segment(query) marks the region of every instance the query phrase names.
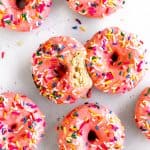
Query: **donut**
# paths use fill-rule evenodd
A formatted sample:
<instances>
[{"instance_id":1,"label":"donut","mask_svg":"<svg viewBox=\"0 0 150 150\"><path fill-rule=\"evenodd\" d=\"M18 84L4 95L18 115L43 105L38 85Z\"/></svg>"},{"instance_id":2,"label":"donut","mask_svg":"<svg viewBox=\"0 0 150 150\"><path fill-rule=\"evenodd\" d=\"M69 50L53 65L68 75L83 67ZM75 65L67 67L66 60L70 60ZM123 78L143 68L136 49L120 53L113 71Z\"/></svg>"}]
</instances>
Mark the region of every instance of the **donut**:
<instances>
[{"instance_id":1,"label":"donut","mask_svg":"<svg viewBox=\"0 0 150 150\"><path fill-rule=\"evenodd\" d=\"M101 18L105 16L109 15L114 12L119 8L123 6L124 3L125 5L125 0L67 0L68 3L70 8L74 10L76 12L80 14L88 17Z\"/></svg>"},{"instance_id":2,"label":"donut","mask_svg":"<svg viewBox=\"0 0 150 150\"><path fill-rule=\"evenodd\" d=\"M15 30L18 31L30 31L40 26L45 18L48 16L50 9L50 8L52 4L52 0L0 0L0 27L2 27Z\"/></svg>"},{"instance_id":3,"label":"donut","mask_svg":"<svg viewBox=\"0 0 150 150\"><path fill-rule=\"evenodd\" d=\"M36 85L39 90L41 95L48 97L48 99L58 104L65 103L72 103L76 101L78 99L83 97L87 97L88 93L89 93L92 86L92 81L89 76L86 69L85 62L86 54L86 50L83 45L73 38L65 36L61 36L57 37L53 37L51 38L43 44L41 44L37 51L33 54L32 59L32 69L33 79Z\"/></svg>"},{"instance_id":4,"label":"donut","mask_svg":"<svg viewBox=\"0 0 150 150\"><path fill-rule=\"evenodd\" d=\"M145 70L145 63L144 58L145 50L143 45L143 41L142 41L134 34L125 32L117 27L110 27L96 33L90 40L86 42L85 46L87 51L87 56L86 61L87 69L91 77L96 88L97 88L101 91L108 93L115 94L124 93L131 90L132 89L137 86L137 85L142 78Z\"/></svg>"},{"instance_id":5,"label":"donut","mask_svg":"<svg viewBox=\"0 0 150 150\"><path fill-rule=\"evenodd\" d=\"M148 88L145 88L139 97L139 98L136 104L135 111L135 119L137 126L148 139L150 139L150 87L146 87Z\"/></svg>"},{"instance_id":6,"label":"donut","mask_svg":"<svg viewBox=\"0 0 150 150\"><path fill-rule=\"evenodd\" d=\"M91 103L86 103L84 104L79 106L71 111L61 122L57 127L58 135L58 141L59 149L62 150L121 150L123 147L124 139L125 137L124 128L119 119L114 113L105 107L97 104Z\"/></svg>"},{"instance_id":7,"label":"donut","mask_svg":"<svg viewBox=\"0 0 150 150\"><path fill-rule=\"evenodd\" d=\"M24 95L16 93L11 92L7 92L7 93L0 94L0 149L3 150L31 150L35 149L37 144L43 136L45 125L45 120L43 115L40 111L36 104L35 104L28 98Z\"/></svg>"}]
</instances>

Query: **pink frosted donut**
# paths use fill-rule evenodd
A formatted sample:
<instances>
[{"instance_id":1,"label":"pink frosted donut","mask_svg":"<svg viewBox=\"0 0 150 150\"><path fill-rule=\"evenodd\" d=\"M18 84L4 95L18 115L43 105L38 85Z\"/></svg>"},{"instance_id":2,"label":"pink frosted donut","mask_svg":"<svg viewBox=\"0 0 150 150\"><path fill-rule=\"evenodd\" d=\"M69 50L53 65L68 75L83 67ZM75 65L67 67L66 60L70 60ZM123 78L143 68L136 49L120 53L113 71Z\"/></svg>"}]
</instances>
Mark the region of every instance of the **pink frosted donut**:
<instances>
[{"instance_id":1,"label":"pink frosted donut","mask_svg":"<svg viewBox=\"0 0 150 150\"><path fill-rule=\"evenodd\" d=\"M43 20L44 19L48 16L52 2L51 0L1 0L0 3L0 26L2 27L11 29L19 31L30 31L33 29L38 27L42 24Z\"/></svg>"},{"instance_id":2,"label":"pink frosted donut","mask_svg":"<svg viewBox=\"0 0 150 150\"><path fill-rule=\"evenodd\" d=\"M90 103L92 104L85 103L85 104L78 107L72 110L63 120L57 128L58 132L58 137L59 149L62 150L121 150L123 147L124 138L125 138L124 128L121 123L117 116L111 111L108 109L102 106L95 104Z\"/></svg>"},{"instance_id":3,"label":"pink frosted donut","mask_svg":"<svg viewBox=\"0 0 150 150\"><path fill-rule=\"evenodd\" d=\"M82 97L86 97L92 85L92 82L88 74L85 66L86 50L83 45L73 38L64 36L60 36L58 37L53 37L48 40L48 41L41 45L40 46L38 50L33 54L32 63L32 67L33 79L39 90L42 95L47 97L51 100L58 104L63 103L71 103L75 102L75 100L80 98Z\"/></svg>"},{"instance_id":4,"label":"pink frosted donut","mask_svg":"<svg viewBox=\"0 0 150 150\"><path fill-rule=\"evenodd\" d=\"M37 106L30 99L23 95L9 92L10 93L6 93L0 94L0 149L3 150L31 150L35 149L36 145L42 137L44 132L45 122L43 114L42 114Z\"/></svg>"},{"instance_id":5,"label":"pink frosted donut","mask_svg":"<svg viewBox=\"0 0 150 150\"><path fill-rule=\"evenodd\" d=\"M143 92L141 94L136 104L135 111L135 120L138 127L142 132L143 133L144 133L147 138L150 139L150 87L146 88L145 88Z\"/></svg>"},{"instance_id":6,"label":"pink frosted donut","mask_svg":"<svg viewBox=\"0 0 150 150\"><path fill-rule=\"evenodd\" d=\"M107 28L102 31L97 32L89 41L88 40L85 46L87 50L87 57L86 61L87 69L93 81L95 86L100 90L107 93L125 93L125 92L130 90L136 86L141 79L143 75L145 62L144 61L144 56L145 50L143 47L143 42L137 38L137 36L133 34L124 32L117 27L110 27L112 28Z\"/></svg>"},{"instance_id":7,"label":"pink frosted donut","mask_svg":"<svg viewBox=\"0 0 150 150\"><path fill-rule=\"evenodd\" d=\"M105 16L105 15L109 15L114 12L119 8L122 7L123 4L125 4L125 1L123 0L67 0L68 3L70 8L74 10L76 12L82 15L84 15L90 17L99 17L101 18Z\"/></svg>"}]
</instances>

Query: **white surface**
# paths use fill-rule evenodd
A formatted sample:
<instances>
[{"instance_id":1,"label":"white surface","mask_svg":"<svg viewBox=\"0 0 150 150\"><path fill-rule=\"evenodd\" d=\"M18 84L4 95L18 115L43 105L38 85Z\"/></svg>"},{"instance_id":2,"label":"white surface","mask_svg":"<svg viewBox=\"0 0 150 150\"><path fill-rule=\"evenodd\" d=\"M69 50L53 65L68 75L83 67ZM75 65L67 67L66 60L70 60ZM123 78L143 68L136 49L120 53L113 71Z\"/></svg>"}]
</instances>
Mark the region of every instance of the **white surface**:
<instances>
[{"instance_id":1,"label":"white surface","mask_svg":"<svg viewBox=\"0 0 150 150\"><path fill-rule=\"evenodd\" d=\"M114 14L101 20L99 19L91 19L84 17L72 12L68 7L65 0L54 0L54 4L48 19L45 22L42 27L29 33L18 33L13 31L9 31L4 29L0 29L0 53L5 50L5 58L3 59L0 58L0 92L8 91L12 91L21 92L25 94L32 99L39 106L42 111L46 116L47 125L46 130L46 136L41 142L39 146L38 150L57 150L56 134L55 129L56 124L58 123L57 118L63 116L73 108L78 105L85 102L87 100L80 100L76 103L72 105L57 105L50 102L45 98L39 95L38 91L35 86L32 80L31 73L31 56L33 52L38 48L39 44L43 42L52 36L61 35L65 35L72 36L76 38L83 43L91 37L97 31L106 27L113 26L118 26L125 30L130 31L136 33L143 39L145 43L145 47L150 51L150 19L149 21L150 11L149 7L150 1L148 0L131 0L127 1L125 7ZM89 101L94 101L107 106L117 114L120 118L126 129L126 135L125 146L124 150L150 150L150 141L147 140L136 127L133 116L135 103L138 96L145 86L150 85L150 76L149 78L150 71L148 71L144 78L136 88L126 94L122 95L110 95L101 93L94 89L93 94ZM72 26L77 25L74 18L78 18L82 21L82 25L87 29L85 33L79 30L72 30ZM150 52L148 52L147 59L150 59Z\"/></svg>"}]
</instances>

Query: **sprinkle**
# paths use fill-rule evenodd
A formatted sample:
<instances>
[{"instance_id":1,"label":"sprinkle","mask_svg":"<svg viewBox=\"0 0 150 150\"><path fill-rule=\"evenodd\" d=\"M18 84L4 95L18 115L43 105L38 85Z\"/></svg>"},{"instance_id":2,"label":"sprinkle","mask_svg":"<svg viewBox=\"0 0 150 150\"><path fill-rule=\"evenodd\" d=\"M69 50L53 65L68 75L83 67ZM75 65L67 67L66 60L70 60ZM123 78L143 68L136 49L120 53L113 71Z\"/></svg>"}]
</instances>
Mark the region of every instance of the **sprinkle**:
<instances>
[{"instance_id":1,"label":"sprinkle","mask_svg":"<svg viewBox=\"0 0 150 150\"><path fill-rule=\"evenodd\" d=\"M5 56L5 52L3 50L1 53L1 57L3 60Z\"/></svg>"},{"instance_id":2,"label":"sprinkle","mask_svg":"<svg viewBox=\"0 0 150 150\"><path fill-rule=\"evenodd\" d=\"M77 23L81 25L82 23L81 22L77 17L75 20Z\"/></svg>"},{"instance_id":3,"label":"sprinkle","mask_svg":"<svg viewBox=\"0 0 150 150\"><path fill-rule=\"evenodd\" d=\"M78 27L77 26L73 26L72 29L76 30Z\"/></svg>"},{"instance_id":4,"label":"sprinkle","mask_svg":"<svg viewBox=\"0 0 150 150\"><path fill-rule=\"evenodd\" d=\"M81 31L85 32L86 30L86 28L82 26L79 27Z\"/></svg>"}]
</instances>

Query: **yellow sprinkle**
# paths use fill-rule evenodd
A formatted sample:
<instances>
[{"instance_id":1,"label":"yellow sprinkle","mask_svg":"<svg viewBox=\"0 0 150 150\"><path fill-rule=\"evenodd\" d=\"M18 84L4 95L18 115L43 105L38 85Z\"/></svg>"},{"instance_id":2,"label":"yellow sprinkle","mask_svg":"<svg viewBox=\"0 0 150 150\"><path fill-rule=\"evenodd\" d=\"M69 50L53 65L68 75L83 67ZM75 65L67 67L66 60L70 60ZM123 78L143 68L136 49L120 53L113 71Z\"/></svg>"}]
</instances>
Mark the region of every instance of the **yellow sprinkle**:
<instances>
[{"instance_id":1,"label":"yellow sprinkle","mask_svg":"<svg viewBox=\"0 0 150 150\"><path fill-rule=\"evenodd\" d=\"M18 46L22 46L24 44L23 41L18 41L16 42ZM15 29L17 27L13 28L15 27L12 28Z\"/></svg>"},{"instance_id":2,"label":"yellow sprinkle","mask_svg":"<svg viewBox=\"0 0 150 150\"><path fill-rule=\"evenodd\" d=\"M19 98L19 96L20 95L16 94L14 99L16 102Z\"/></svg>"},{"instance_id":3,"label":"yellow sprinkle","mask_svg":"<svg viewBox=\"0 0 150 150\"><path fill-rule=\"evenodd\" d=\"M3 113L4 120L6 118L7 114L7 112L5 110Z\"/></svg>"},{"instance_id":4,"label":"yellow sprinkle","mask_svg":"<svg viewBox=\"0 0 150 150\"><path fill-rule=\"evenodd\" d=\"M92 116L97 117L97 116L101 116L101 115L97 113L92 110L89 109L89 113L90 112Z\"/></svg>"},{"instance_id":5,"label":"yellow sprinkle","mask_svg":"<svg viewBox=\"0 0 150 150\"><path fill-rule=\"evenodd\" d=\"M63 127L64 134L66 135L67 132L66 127Z\"/></svg>"},{"instance_id":6,"label":"yellow sprinkle","mask_svg":"<svg viewBox=\"0 0 150 150\"><path fill-rule=\"evenodd\" d=\"M77 131L78 130L76 126L72 126L69 128L73 131Z\"/></svg>"},{"instance_id":7,"label":"yellow sprinkle","mask_svg":"<svg viewBox=\"0 0 150 150\"><path fill-rule=\"evenodd\" d=\"M20 145L18 141L16 141L16 144L17 148L20 148Z\"/></svg>"},{"instance_id":8,"label":"yellow sprinkle","mask_svg":"<svg viewBox=\"0 0 150 150\"><path fill-rule=\"evenodd\" d=\"M82 26L79 27L81 31L85 32L86 30L86 28Z\"/></svg>"},{"instance_id":9,"label":"yellow sprinkle","mask_svg":"<svg viewBox=\"0 0 150 150\"><path fill-rule=\"evenodd\" d=\"M104 84L108 85L108 84L112 83L112 80L109 80L104 82L106 83Z\"/></svg>"}]
</instances>

